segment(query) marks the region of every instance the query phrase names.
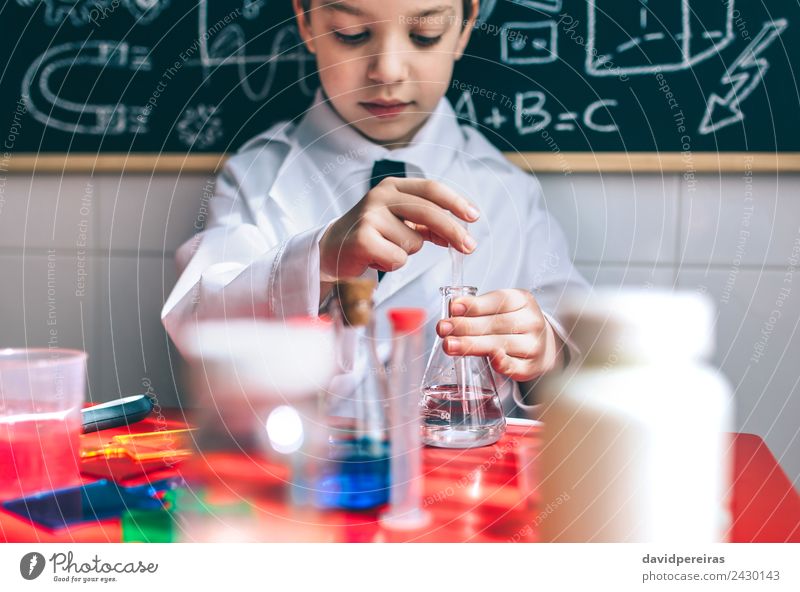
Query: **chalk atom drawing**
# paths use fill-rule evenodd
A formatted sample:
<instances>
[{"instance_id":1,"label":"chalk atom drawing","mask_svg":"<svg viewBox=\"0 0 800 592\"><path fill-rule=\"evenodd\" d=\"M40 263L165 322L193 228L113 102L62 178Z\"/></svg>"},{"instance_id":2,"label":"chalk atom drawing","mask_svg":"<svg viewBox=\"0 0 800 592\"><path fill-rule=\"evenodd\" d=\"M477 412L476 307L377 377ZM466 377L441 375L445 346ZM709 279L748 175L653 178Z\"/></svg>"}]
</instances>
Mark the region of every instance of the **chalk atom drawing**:
<instances>
[{"instance_id":1,"label":"chalk atom drawing","mask_svg":"<svg viewBox=\"0 0 800 592\"><path fill-rule=\"evenodd\" d=\"M595 76L633 75L685 70L712 57L732 43L735 38L733 27L734 1L683 0L587 0L588 26L585 69L588 74Z\"/></svg>"},{"instance_id":2,"label":"chalk atom drawing","mask_svg":"<svg viewBox=\"0 0 800 592\"><path fill-rule=\"evenodd\" d=\"M190 106L185 110L176 126L177 135L181 142L189 148L205 149L211 147L224 136L224 132L221 119L217 114L219 110L215 105L200 104L196 106Z\"/></svg>"},{"instance_id":3,"label":"chalk atom drawing","mask_svg":"<svg viewBox=\"0 0 800 592\"><path fill-rule=\"evenodd\" d=\"M514 65L539 64L554 62L558 59L557 32L557 24L553 19L543 21L533 22L506 22L501 29L501 53L500 58L503 63Z\"/></svg>"},{"instance_id":4,"label":"chalk atom drawing","mask_svg":"<svg viewBox=\"0 0 800 592\"><path fill-rule=\"evenodd\" d=\"M115 70L135 72L152 70L149 60L150 48L142 46L131 46L125 42L107 41L69 42L50 48L33 61L23 78L21 93L26 99L26 106L31 116L44 125L73 134L110 135L147 131L147 112L144 106L125 105L119 102L118 97L110 97L107 103L92 103L88 101L78 101L59 96L59 91L68 90L59 78L73 70L87 68L96 69L98 77L104 70Z\"/></svg>"},{"instance_id":5,"label":"chalk atom drawing","mask_svg":"<svg viewBox=\"0 0 800 592\"><path fill-rule=\"evenodd\" d=\"M760 55L775 42L788 26L787 19L779 19L764 24L760 32L742 52L727 70L721 79L722 86L730 89L722 96L714 92L708 97L706 110L698 130L700 134L706 135L744 120L745 116L740 104L747 99L763 81L770 67L769 62Z\"/></svg>"}]
</instances>

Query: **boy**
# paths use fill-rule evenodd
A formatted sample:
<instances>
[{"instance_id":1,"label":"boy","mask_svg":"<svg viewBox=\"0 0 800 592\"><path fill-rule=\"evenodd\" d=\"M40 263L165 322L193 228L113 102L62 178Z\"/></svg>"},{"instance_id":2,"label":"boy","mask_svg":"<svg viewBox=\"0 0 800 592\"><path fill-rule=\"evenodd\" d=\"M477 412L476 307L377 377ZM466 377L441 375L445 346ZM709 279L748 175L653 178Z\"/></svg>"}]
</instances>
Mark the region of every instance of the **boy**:
<instances>
[{"instance_id":1,"label":"boy","mask_svg":"<svg viewBox=\"0 0 800 592\"><path fill-rule=\"evenodd\" d=\"M562 232L542 208L541 188L535 178L513 167L477 130L460 124L444 95L451 79L454 62L462 56L477 16L478 0L293 0L299 30L306 47L316 58L321 85L314 102L298 124L282 122L246 143L227 163L218 179L206 230L178 250L177 261L183 273L163 309L162 320L174 340L186 323L209 318L261 317L274 318L317 314L336 279L363 275L380 279L375 295L378 337L389 337L385 311L398 306L426 307L430 319L439 318L439 287L450 284L449 245L464 254L464 284L478 286L483 294L454 301L449 315L435 326L447 353L488 356L497 375L501 397L507 410L513 408L512 398L524 407L517 384L523 385L565 364L566 337L552 314L559 297L571 286L583 287L583 281L571 265ZM428 330L428 350L434 341Z\"/></svg>"}]
</instances>

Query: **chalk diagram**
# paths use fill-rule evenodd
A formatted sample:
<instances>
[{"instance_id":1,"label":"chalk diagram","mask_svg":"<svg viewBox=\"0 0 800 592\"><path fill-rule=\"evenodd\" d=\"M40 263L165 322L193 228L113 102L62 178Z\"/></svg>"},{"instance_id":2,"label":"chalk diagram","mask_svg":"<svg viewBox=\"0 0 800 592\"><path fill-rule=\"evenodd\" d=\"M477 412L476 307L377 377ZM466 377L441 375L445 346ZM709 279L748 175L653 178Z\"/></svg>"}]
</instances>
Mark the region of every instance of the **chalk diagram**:
<instances>
[{"instance_id":1,"label":"chalk diagram","mask_svg":"<svg viewBox=\"0 0 800 592\"><path fill-rule=\"evenodd\" d=\"M476 22L479 24L487 22L491 16L494 10L497 0L486 0L479 3L479 13L477 17Z\"/></svg>"},{"instance_id":2,"label":"chalk diagram","mask_svg":"<svg viewBox=\"0 0 800 592\"><path fill-rule=\"evenodd\" d=\"M558 49L557 42L558 34L556 21L551 20L530 23L518 22L505 23L501 30L501 62L513 65L542 64L556 61L558 57Z\"/></svg>"},{"instance_id":3,"label":"chalk diagram","mask_svg":"<svg viewBox=\"0 0 800 592\"><path fill-rule=\"evenodd\" d=\"M590 103L582 112L568 111L554 114L547 107L547 95L541 91L515 92L511 105L513 124L518 135L524 136L544 131L552 124L555 130L561 132L575 132L584 129L606 134L619 132L612 110L619 106L618 100L610 99L599 99ZM458 118L475 127L480 125L499 131L509 120L498 107L492 106L490 115L480 119L472 95L469 90L464 90L453 107ZM504 97L503 101L512 101L511 97Z\"/></svg>"},{"instance_id":4,"label":"chalk diagram","mask_svg":"<svg viewBox=\"0 0 800 592\"><path fill-rule=\"evenodd\" d=\"M264 40L265 22L256 22L251 28L239 23L228 24L209 39L208 32L210 23L230 12L230 6L223 7L218 2L211 8L208 0L199 0L198 37L200 41L200 60L192 63L202 66L205 79L213 69L230 66L237 67L243 93L252 101L261 101L270 95L280 63L290 63L296 65L296 77L300 90L307 96L313 95L315 89L309 84L308 77L313 70L314 57L306 51L295 25L290 23L278 30L266 51L252 50L257 43ZM264 3L245 0L246 9L242 11L246 19L255 21ZM264 72L260 88L255 88L251 79L254 73Z\"/></svg>"},{"instance_id":5,"label":"chalk diagram","mask_svg":"<svg viewBox=\"0 0 800 592\"><path fill-rule=\"evenodd\" d=\"M67 18L71 25L78 27L103 19L107 15L114 12L119 5L124 6L139 25L145 25L156 19L164 9L169 6L170 0L16 0L17 4L24 7L29 7L39 4L45 4L44 21L48 26L59 27Z\"/></svg>"},{"instance_id":6,"label":"chalk diagram","mask_svg":"<svg viewBox=\"0 0 800 592\"><path fill-rule=\"evenodd\" d=\"M544 64L554 62L558 59L558 31L557 22L552 18L544 18L533 21L519 22L506 22L501 26L500 51L500 59L503 64L517 65ZM562 4L561 0L512 0L513 2L535 10L538 14L547 13L557 13L561 8Z\"/></svg>"},{"instance_id":7,"label":"chalk diagram","mask_svg":"<svg viewBox=\"0 0 800 592\"><path fill-rule=\"evenodd\" d=\"M595 76L609 76L632 75L685 70L714 56L734 41L734 0L723 2L703 0L676 0L672 2L660 0L588 0L586 63L586 73Z\"/></svg>"},{"instance_id":8,"label":"chalk diagram","mask_svg":"<svg viewBox=\"0 0 800 592\"><path fill-rule=\"evenodd\" d=\"M701 135L706 135L744 120L746 116L741 109L741 103L749 97L763 81L771 64L760 55L773 44L788 26L787 19L780 19L764 24L759 33L726 70L720 81L723 88L731 87L722 97L715 92L708 97L706 110L698 130Z\"/></svg>"},{"instance_id":9,"label":"chalk diagram","mask_svg":"<svg viewBox=\"0 0 800 592\"><path fill-rule=\"evenodd\" d=\"M552 12L557 12L561 10L562 6L562 0L510 0L514 3L534 10Z\"/></svg>"},{"instance_id":10,"label":"chalk diagram","mask_svg":"<svg viewBox=\"0 0 800 592\"><path fill-rule=\"evenodd\" d=\"M71 41L49 48L32 62L22 79L21 90L29 114L45 126L73 134L96 135L144 134L149 131L150 106L124 104L120 99L123 88L132 75L153 70L149 47L111 40ZM216 2L212 11L207 0L197 2L198 37L195 42L199 59L186 61L184 67L202 68L204 84L220 68L237 68L243 94L252 101L262 101L273 90L279 64L288 63L296 67L296 80L302 93L311 97L315 89L306 77L313 72L313 57L305 49L294 24L283 25L269 41L265 36L268 0L241 0L237 17L223 27L221 23L231 21L230 14L237 14L228 3ZM142 24L149 24L169 5L171 0L15 0L20 6L29 7L45 3L45 22L50 26L61 25L66 21L75 26L83 26L96 17L94 12L124 6ZM223 136L220 108L214 105L198 104L187 107L179 118L175 132L179 140L188 146L207 148ZM119 71L124 82L117 88L95 88L90 91L105 97L103 101L81 100L79 95L90 90L64 84L65 77L88 68L95 70L88 76L91 80L105 73ZM157 76L145 90L132 96L150 96L159 80ZM262 52L252 50L259 40L268 45ZM252 83L258 77L259 85Z\"/></svg>"},{"instance_id":11,"label":"chalk diagram","mask_svg":"<svg viewBox=\"0 0 800 592\"><path fill-rule=\"evenodd\" d=\"M97 69L96 75L107 69L134 72L151 70L148 47L132 46L123 42L99 41L66 43L51 48L34 61L25 74L22 84L22 92L28 111L32 117L46 126L70 133L93 135L116 135L127 133L147 131L147 114L144 106L125 105L119 102L118 97L109 99L107 103L94 103L73 101L58 95L52 88L59 88L59 84L50 82L54 77L78 68Z\"/></svg>"},{"instance_id":12,"label":"chalk diagram","mask_svg":"<svg viewBox=\"0 0 800 592\"><path fill-rule=\"evenodd\" d=\"M188 148L207 148L213 145L224 136L221 117L217 116L218 108L214 105L199 104L186 109L179 120L176 126L178 137Z\"/></svg>"}]
</instances>

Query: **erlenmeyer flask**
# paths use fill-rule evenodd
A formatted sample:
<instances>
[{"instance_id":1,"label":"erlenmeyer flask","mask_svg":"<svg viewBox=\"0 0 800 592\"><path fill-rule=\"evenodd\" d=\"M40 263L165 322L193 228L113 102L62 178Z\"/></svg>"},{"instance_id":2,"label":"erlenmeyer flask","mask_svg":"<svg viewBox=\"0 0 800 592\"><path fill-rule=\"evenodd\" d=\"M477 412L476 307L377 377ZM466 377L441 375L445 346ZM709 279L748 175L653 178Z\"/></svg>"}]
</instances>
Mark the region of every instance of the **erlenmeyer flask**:
<instances>
[{"instance_id":1,"label":"erlenmeyer flask","mask_svg":"<svg viewBox=\"0 0 800 592\"><path fill-rule=\"evenodd\" d=\"M424 374L422 389L423 441L428 445L447 448L469 448L491 444L497 441L505 432L506 424L488 358L477 356L449 356L444 351L441 339L438 334ZM461 296L476 296L477 288L469 286L448 286L440 288L442 296L442 318L449 317L450 301Z\"/></svg>"}]
</instances>

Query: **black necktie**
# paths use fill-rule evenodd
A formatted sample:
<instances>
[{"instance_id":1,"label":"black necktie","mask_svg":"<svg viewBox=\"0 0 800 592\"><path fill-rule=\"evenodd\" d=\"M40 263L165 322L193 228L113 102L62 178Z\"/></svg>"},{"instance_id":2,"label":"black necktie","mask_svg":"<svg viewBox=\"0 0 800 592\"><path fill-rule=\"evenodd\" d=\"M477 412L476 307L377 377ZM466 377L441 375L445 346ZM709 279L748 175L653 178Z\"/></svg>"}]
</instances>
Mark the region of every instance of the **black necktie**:
<instances>
[{"instance_id":1,"label":"black necktie","mask_svg":"<svg viewBox=\"0 0 800 592\"><path fill-rule=\"evenodd\" d=\"M387 160L380 160L375 162L372 171L369 184L371 190L384 179L388 177L406 177L405 163L397 161ZM381 281L386 272L378 270L378 280Z\"/></svg>"}]
</instances>

